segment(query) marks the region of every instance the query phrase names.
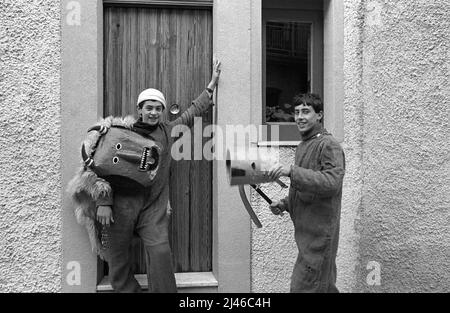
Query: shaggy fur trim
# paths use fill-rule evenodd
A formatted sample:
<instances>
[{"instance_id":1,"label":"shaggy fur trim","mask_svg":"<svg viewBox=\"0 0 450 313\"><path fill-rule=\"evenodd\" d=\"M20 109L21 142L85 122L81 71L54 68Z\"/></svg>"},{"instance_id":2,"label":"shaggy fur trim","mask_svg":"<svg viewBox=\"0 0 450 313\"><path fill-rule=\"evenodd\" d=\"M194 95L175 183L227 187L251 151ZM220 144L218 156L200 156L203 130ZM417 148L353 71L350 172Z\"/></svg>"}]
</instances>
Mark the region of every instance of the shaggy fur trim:
<instances>
[{"instance_id":1,"label":"shaggy fur trim","mask_svg":"<svg viewBox=\"0 0 450 313\"><path fill-rule=\"evenodd\" d=\"M105 259L104 251L101 244L99 237L100 230L96 226L96 202L99 198L111 195L112 189L109 183L104 179L99 177L89 168L85 167L82 160L81 165L73 178L68 184L66 191L72 198L75 208L75 216L78 223L86 228L93 252L97 253L102 259ZM115 118L111 116L99 121L96 125L104 126L108 129L112 126L121 126L130 129L136 121L133 116L128 116L124 118ZM83 143L88 154L92 152L97 142L102 135L99 131L90 131Z\"/></svg>"}]
</instances>

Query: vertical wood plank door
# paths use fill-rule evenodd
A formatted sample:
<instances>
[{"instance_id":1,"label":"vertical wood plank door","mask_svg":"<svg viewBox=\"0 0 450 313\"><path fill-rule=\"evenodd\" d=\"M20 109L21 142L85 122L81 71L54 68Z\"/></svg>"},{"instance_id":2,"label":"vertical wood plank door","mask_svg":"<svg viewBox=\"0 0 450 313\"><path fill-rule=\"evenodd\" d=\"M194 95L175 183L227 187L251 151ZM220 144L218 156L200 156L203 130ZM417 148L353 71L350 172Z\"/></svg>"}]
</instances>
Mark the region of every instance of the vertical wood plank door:
<instances>
[{"instance_id":1,"label":"vertical wood plank door","mask_svg":"<svg viewBox=\"0 0 450 313\"><path fill-rule=\"evenodd\" d=\"M104 13L104 115L123 116L132 114L137 118L136 103L139 93L146 88L157 88L165 94L168 107L175 103L181 106L181 114L205 88L211 76L212 56L212 18L211 11L207 9L136 7L105 6ZM170 236L175 272L212 271L212 163L204 159L195 161L192 156L191 160L172 161L170 185L170 197L172 209ZM134 239L132 250L135 273L145 273L145 252L139 239ZM212 109L202 116L203 128L212 123ZM164 119L172 120L180 115L173 116L165 109ZM203 144L211 138L202 138ZM190 137L194 138L193 129Z\"/></svg>"}]
</instances>

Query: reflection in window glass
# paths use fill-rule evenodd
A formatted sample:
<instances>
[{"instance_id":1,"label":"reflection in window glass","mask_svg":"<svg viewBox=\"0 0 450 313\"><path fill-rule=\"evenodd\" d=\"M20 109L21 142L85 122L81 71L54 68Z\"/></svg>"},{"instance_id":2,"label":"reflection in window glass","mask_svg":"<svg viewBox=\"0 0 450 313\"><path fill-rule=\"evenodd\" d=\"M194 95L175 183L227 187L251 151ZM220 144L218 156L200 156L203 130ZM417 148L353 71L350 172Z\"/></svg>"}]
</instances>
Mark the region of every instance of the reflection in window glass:
<instances>
[{"instance_id":1,"label":"reflection in window glass","mask_svg":"<svg viewBox=\"0 0 450 313\"><path fill-rule=\"evenodd\" d=\"M311 23L290 22L268 21L266 25L266 122L294 122L294 108L292 105L292 99L296 94L310 92L310 84L311 78L310 69L311 59L310 55Z\"/></svg>"}]
</instances>

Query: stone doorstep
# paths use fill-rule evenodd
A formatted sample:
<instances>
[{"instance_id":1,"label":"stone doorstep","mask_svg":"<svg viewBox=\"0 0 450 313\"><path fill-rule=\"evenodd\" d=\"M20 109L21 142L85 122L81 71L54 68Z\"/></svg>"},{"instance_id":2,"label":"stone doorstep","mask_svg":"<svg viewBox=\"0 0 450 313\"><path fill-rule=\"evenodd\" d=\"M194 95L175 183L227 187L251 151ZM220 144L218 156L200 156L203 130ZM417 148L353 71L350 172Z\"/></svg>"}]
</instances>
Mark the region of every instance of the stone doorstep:
<instances>
[{"instance_id":1,"label":"stone doorstep","mask_svg":"<svg viewBox=\"0 0 450 313\"><path fill-rule=\"evenodd\" d=\"M175 276L178 289L191 288L206 288L210 289L212 288L217 290L218 285L218 281L214 276L212 272L187 272L185 273L175 273ZM105 276L102 280L97 286L97 292L112 292L113 290L110 284L108 276ZM139 274L134 276L138 282L143 290L148 290L148 285L147 278L146 274ZM180 290L181 292L184 290Z\"/></svg>"}]
</instances>

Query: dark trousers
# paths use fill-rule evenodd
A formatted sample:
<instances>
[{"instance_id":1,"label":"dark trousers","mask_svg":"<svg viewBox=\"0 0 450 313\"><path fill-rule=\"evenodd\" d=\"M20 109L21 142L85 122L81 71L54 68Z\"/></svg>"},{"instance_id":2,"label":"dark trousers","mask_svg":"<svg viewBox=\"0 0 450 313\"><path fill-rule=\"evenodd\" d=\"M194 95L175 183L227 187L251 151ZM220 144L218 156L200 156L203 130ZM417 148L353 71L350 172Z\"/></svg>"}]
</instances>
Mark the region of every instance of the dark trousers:
<instances>
[{"instance_id":1,"label":"dark trousers","mask_svg":"<svg viewBox=\"0 0 450 313\"><path fill-rule=\"evenodd\" d=\"M172 293L177 292L176 282L173 269L170 245L168 239L168 233L169 217L166 210L167 206L168 190L166 195L164 191L159 198L147 208L145 205L145 197L137 195L128 195L130 196L116 195L114 199L113 215L115 221L108 229L109 240L108 238L107 260L109 267L109 275L111 284L115 292L140 292L141 288L134 276L130 262L130 249L132 241L134 235L138 235L142 239L147 256L147 275L149 286L149 292Z\"/></svg>"},{"instance_id":2,"label":"dark trousers","mask_svg":"<svg viewBox=\"0 0 450 313\"><path fill-rule=\"evenodd\" d=\"M147 254L147 273L149 292L160 293L173 293L177 292L175 278L172 267L171 252L168 242L153 246L144 246ZM109 275L112 286L115 292L142 292L141 288L134 276L132 272L131 265L129 261L129 249L124 250L116 250L117 252L111 255L108 263L109 265Z\"/></svg>"},{"instance_id":3,"label":"dark trousers","mask_svg":"<svg viewBox=\"0 0 450 313\"><path fill-rule=\"evenodd\" d=\"M339 292L336 286L336 272L335 257L323 256L312 258L299 254L293 270L291 278L290 292L293 293L340 293Z\"/></svg>"}]
</instances>

